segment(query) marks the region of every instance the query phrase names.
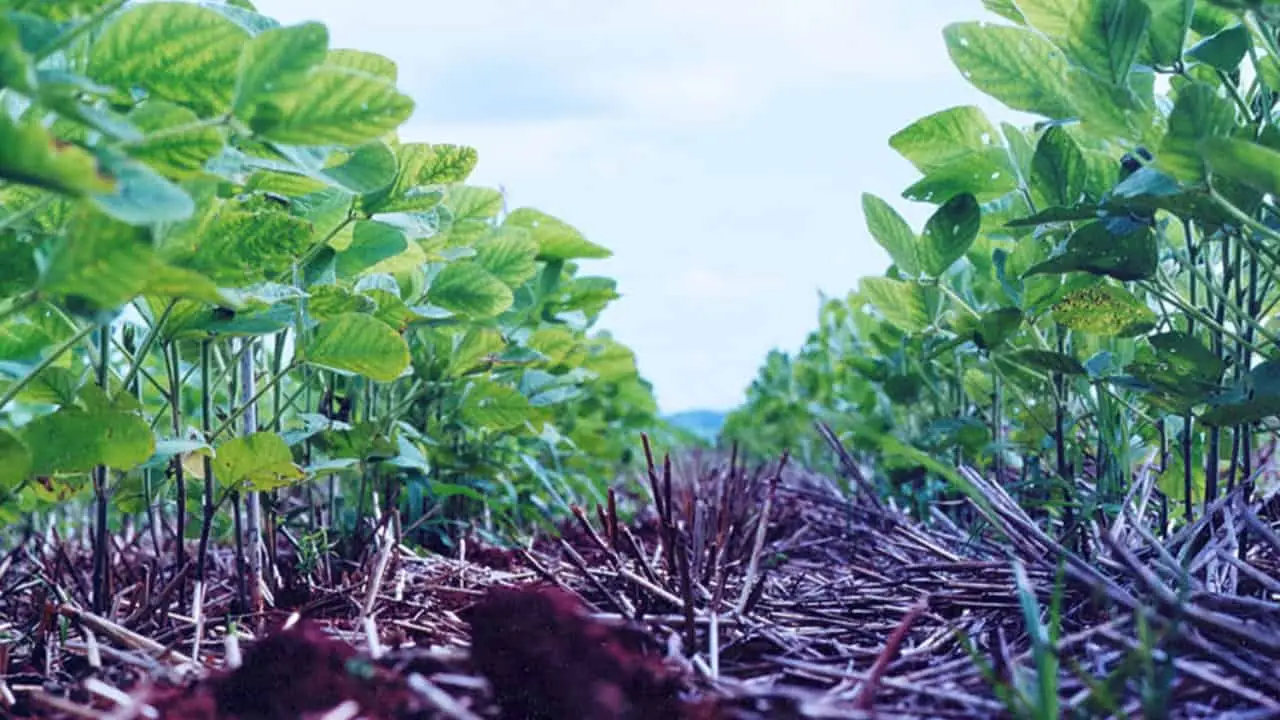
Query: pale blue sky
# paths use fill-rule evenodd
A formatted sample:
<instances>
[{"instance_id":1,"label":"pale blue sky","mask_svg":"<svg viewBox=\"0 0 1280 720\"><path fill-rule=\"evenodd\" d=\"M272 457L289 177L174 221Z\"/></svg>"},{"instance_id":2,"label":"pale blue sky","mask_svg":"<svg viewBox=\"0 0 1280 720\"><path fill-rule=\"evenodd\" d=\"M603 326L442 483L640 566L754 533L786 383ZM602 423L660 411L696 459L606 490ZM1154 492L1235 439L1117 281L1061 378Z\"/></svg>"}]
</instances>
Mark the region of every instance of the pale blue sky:
<instances>
[{"instance_id":1,"label":"pale blue sky","mask_svg":"<svg viewBox=\"0 0 1280 720\"><path fill-rule=\"evenodd\" d=\"M451 3L380 0L259 0L260 10L285 22L315 19L329 24L333 46L378 51L399 63L401 87L417 101L417 111L400 135L410 141L465 143L479 149L480 162L472 182L505 187L512 207L531 205L571 223L616 255L587 265L583 272L615 276L623 297L604 314L603 325L637 351L641 372L654 383L663 411L736 406L770 348L796 348L816 323L819 290L842 295L862 276L882 273L889 260L865 231L859 195L866 190L888 198L919 228L929 210L897 199L916 172L887 146L888 136L923 115L958 104L979 104L995 117L1006 116L964 82L947 57L940 31L950 21L988 19L979 0L469 0Z\"/></svg>"}]
</instances>

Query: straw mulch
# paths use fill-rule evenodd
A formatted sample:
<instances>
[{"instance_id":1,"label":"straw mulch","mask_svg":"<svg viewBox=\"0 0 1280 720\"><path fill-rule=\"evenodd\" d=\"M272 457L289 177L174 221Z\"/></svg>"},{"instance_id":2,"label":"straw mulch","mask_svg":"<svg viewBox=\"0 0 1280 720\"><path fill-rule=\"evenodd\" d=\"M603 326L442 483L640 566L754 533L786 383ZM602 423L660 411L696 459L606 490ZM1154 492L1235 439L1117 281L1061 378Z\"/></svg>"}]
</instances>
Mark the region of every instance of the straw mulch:
<instances>
[{"instance_id":1,"label":"straw mulch","mask_svg":"<svg viewBox=\"0 0 1280 720\"><path fill-rule=\"evenodd\" d=\"M177 583L143 538L121 538L114 554L115 604L105 618L86 612L88 554L82 544L38 537L0 557L0 713L26 718L455 718L1010 718L1003 687L1012 682L1035 688L1032 641L1017 587L1033 587L1044 621L1060 587L1057 694L1062 715L1143 717L1161 703L1175 718L1280 718L1280 541L1275 504L1246 501L1243 486L1217 502L1194 525L1158 540L1138 517L1149 512L1152 478L1139 473L1127 511L1111 528L1089 524L1073 553L1025 514L1001 487L961 467L974 489L964 528L937 511L926 526L874 497L853 460L828 436L845 467L853 493L783 461L748 469L730 458L692 455L650 465L646 493L612 495L605 507L579 511L559 535L511 550L464 542L457 557L415 554L383 533L358 564L329 566L329 582L318 585L289 574L290 556L282 551L272 608L229 622L237 578L231 552L215 552L200 617L191 617L191 578ZM1105 695L1113 707L1085 702Z\"/></svg>"}]
</instances>

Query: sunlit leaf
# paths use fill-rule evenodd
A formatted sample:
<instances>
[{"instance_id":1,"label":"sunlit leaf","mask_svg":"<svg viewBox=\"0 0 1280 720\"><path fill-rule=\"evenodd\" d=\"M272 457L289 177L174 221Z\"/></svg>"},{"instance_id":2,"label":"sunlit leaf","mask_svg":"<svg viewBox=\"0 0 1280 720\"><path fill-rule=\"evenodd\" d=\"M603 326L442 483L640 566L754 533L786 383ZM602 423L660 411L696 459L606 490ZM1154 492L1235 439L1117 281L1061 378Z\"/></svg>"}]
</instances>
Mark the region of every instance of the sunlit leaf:
<instances>
[{"instance_id":1,"label":"sunlit leaf","mask_svg":"<svg viewBox=\"0 0 1280 720\"><path fill-rule=\"evenodd\" d=\"M236 437L218 445L213 460L215 475L220 484L229 487L243 487L258 491L266 491L287 486L304 477L302 470L295 464L289 447L281 436L270 432L258 432L251 435Z\"/></svg>"},{"instance_id":2,"label":"sunlit leaf","mask_svg":"<svg viewBox=\"0 0 1280 720\"><path fill-rule=\"evenodd\" d=\"M503 312L513 304L512 290L501 280L473 261L456 261L446 265L434 279L428 291L428 298L432 303L454 312L478 318L493 317Z\"/></svg>"},{"instance_id":3,"label":"sunlit leaf","mask_svg":"<svg viewBox=\"0 0 1280 720\"><path fill-rule=\"evenodd\" d=\"M1094 285L1066 294L1053 308L1053 318L1059 323L1073 330L1101 336L1134 336L1150 330L1157 320L1155 313L1131 293L1120 287L1109 285Z\"/></svg>"},{"instance_id":4,"label":"sunlit leaf","mask_svg":"<svg viewBox=\"0 0 1280 720\"><path fill-rule=\"evenodd\" d=\"M129 470L147 460L155 449L155 438L146 421L138 414L116 411L87 412L74 408L63 408L53 413L35 418L21 429L21 439L31 451L30 473L39 476L88 472L98 465L105 465L118 470Z\"/></svg>"},{"instance_id":5,"label":"sunlit leaf","mask_svg":"<svg viewBox=\"0 0 1280 720\"><path fill-rule=\"evenodd\" d=\"M355 313L348 313L329 319L319 325L310 341L303 349L303 358L311 364L337 370L363 375L379 382L389 382L396 379L410 364L409 348L404 338L387 324L370 315Z\"/></svg>"}]
</instances>

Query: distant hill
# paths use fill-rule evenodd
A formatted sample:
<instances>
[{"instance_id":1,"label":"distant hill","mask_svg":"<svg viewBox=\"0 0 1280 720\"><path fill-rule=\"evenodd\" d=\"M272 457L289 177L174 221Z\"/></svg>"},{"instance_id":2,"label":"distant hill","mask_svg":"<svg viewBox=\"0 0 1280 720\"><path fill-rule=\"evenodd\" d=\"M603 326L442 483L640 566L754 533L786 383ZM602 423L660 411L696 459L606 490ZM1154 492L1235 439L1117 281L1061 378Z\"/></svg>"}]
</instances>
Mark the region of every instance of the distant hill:
<instances>
[{"instance_id":1,"label":"distant hill","mask_svg":"<svg viewBox=\"0 0 1280 720\"><path fill-rule=\"evenodd\" d=\"M720 411L706 410L693 410L676 413L666 416L667 421L708 441L714 443L718 437L726 417L726 413Z\"/></svg>"}]
</instances>

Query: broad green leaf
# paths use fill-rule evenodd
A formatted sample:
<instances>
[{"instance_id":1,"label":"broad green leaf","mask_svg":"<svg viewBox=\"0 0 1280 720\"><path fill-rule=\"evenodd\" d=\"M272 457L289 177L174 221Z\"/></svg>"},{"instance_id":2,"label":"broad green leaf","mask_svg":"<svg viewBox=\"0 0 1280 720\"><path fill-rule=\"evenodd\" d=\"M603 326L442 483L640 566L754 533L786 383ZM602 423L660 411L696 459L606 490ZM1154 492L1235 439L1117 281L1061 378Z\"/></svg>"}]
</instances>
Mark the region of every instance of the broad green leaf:
<instances>
[{"instance_id":1,"label":"broad green leaf","mask_svg":"<svg viewBox=\"0 0 1280 720\"><path fill-rule=\"evenodd\" d=\"M198 234L194 254L181 264L207 275L218 283L242 286L289 271L297 258L311 245L312 225L306 221L282 212L270 211L247 211L225 208Z\"/></svg>"},{"instance_id":2,"label":"broad green leaf","mask_svg":"<svg viewBox=\"0 0 1280 720\"><path fill-rule=\"evenodd\" d=\"M340 278L351 278L387 259L397 256L407 249L408 243L402 232L393 226L378 221L362 220L355 223L351 244L336 255L335 270Z\"/></svg>"},{"instance_id":3,"label":"broad green leaf","mask_svg":"<svg viewBox=\"0 0 1280 720\"><path fill-rule=\"evenodd\" d=\"M252 119L251 108L259 99L270 97L275 94L296 90L307 78L308 71L325 61L328 50L328 30L322 23L308 22L292 26L272 28L258 34L246 46L239 59L238 74L233 109L240 116Z\"/></svg>"},{"instance_id":4,"label":"broad green leaf","mask_svg":"<svg viewBox=\"0 0 1280 720\"><path fill-rule=\"evenodd\" d=\"M268 491L289 485L305 476L301 469L295 464L289 447L281 436L271 432L258 432L245 436L236 437L218 445L213 461L215 476L220 484L229 487L242 487L256 491Z\"/></svg>"},{"instance_id":5,"label":"broad green leaf","mask_svg":"<svg viewBox=\"0 0 1280 720\"><path fill-rule=\"evenodd\" d=\"M538 413L524 396L516 389L487 380L474 380L465 392L459 410L463 420L472 426L496 432L502 432L514 429L537 417Z\"/></svg>"},{"instance_id":6,"label":"broad green leaf","mask_svg":"<svg viewBox=\"0 0 1280 720\"><path fill-rule=\"evenodd\" d=\"M196 176L202 172L207 162L223 150L225 142L222 132L216 125L204 122L189 108L161 100L148 100L137 107L128 116L129 121L146 133L141 139L125 143L122 147L128 155L149 165L165 175L182 179Z\"/></svg>"},{"instance_id":7,"label":"broad green leaf","mask_svg":"<svg viewBox=\"0 0 1280 720\"><path fill-rule=\"evenodd\" d=\"M1069 55L1085 68L1115 86L1124 85L1137 58L1147 41L1147 33L1152 13L1144 0L1086 0L1081 2L1072 21L1071 34L1065 46Z\"/></svg>"},{"instance_id":8,"label":"broad green leaf","mask_svg":"<svg viewBox=\"0 0 1280 720\"><path fill-rule=\"evenodd\" d=\"M379 382L392 382L410 365L409 348L404 338L388 325L368 314L347 313L328 320L320 324L311 340L303 350L303 357L308 363L336 370L359 374Z\"/></svg>"},{"instance_id":9,"label":"broad green leaf","mask_svg":"<svg viewBox=\"0 0 1280 720\"><path fill-rule=\"evenodd\" d=\"M113 192L93 195L90 201L102 212L118 220L136 225L142 225L164 222L178 222L189 218L195 212L195 203L183 189L141 162L123 156L111 155L103 158L106 168L116 179L116 184Z\"/></svg>"},{"instance_id":10,"label":"broad green leaf","mask_svg":"<svg viewBox=\"0 0 1280 720\"><path fill-rule=\"evenodd\" d=\"M17 487L28 475L32 461L31 452L21 439L6 430L0 429L0 490L7 491Z\"/></svg>"},{"instance_id":11,"label":"broad green leaf","mask_svg":"<svg viewBox=\"0 0 1280 720\"><path fill-rule=\"evenodd\" d=\"M1261 192L1280 195L1280 152L1246 140L1221 137L1205 138L1200 145L1201 156L1213 173L1240 182Z\"/></svg>"},{"instance_id":12,"label":"broad green leaf","mask_svg":"<svg viewBox=\"0 0 1280 720\"><path fill-rule=\"evenodd\" d=\"M862 197L862 206L868 230L879 245L887 251L893 261L903 273L913 276L920 273L921 269L917 254L917 237L908 224L895 209L882 199L870 193L864 193Z\"/></svg>"},{"instance_id":13,"label":"broad green leaf","mask_svg":"<svg viewBox=\"0 0 1280 720\"><path fill-rule=\"evenodd\" d=\"M491 229L493 220L503 210L503 195L496 190L477 186L457 185L448 188L445 204L450 216L442 241L449 246L468 246Z\"/></svg>"},{"instance_id":14,"label":"broad green leaf","mask_svg":"<svg viewBox=\"0 0 1280 720\"><path fill-rule=\"evenodd\" d=\"M553 326L540 328L531 334L526 343L528 347L536 351L545 357L548 366L553 367L562 364L576 365L582 361L581 344L571 331L561 326Z\"/></svg>"},{"instance_id":15,"label":"broad green leaf","mask_svg":"<svg viewBox=\"0 0 1280 720\"><path fill-rule=\"evenodd\" d=\"M477 242L475 262L496 277L513 288L520 287L537 273L536 259L539 253L539 245L531 236L529 232L517 227L503 227Z\"/></svg>"},{"instance_id":16,"label":"broad green leaf","mask_svg":"<svg viewBox=\"0 0 1280 720\"><path fill-rule=\"evenodd\" d=\"M981 222L981 213L976 199L971 195L966 194L953 197L934 213L926 224L920 243L920 256L921 268L924 273L936 277L946 272L954 262L964 255L977 237Z\"/></svg>"},{"instance_id":17,"label":"broad green leaf","mask_svg":"<svg viewBox=\"0 0 1280 720\"><path fill-rule=\"evenodd\" d=\"M353 193L364 193L377 191L390 185L395 180L397 169L397 162L395 154L385 142L377 141L357 146L341 163L325 169L322 174L327 178Z\"/></svg>"},{"instance_id":18,"label":"broad green leaf","mask_svg":"<svg viewBox=\"0 0 1280 720\"><path fill-rule=\"evenodd\" d=\"M959 157L972 153L981 153L1000 147L999 140L1000 135L981 109L975 106L958 106L932 114L921 119L892 136L889 141L890 146L915 166L921 173L928 174L944 167Z\"/></svg>"},{"instance_id":19,"label":"broad green leaf","mask_svg":"<svg viewBox=\"0 0 1280 720\"><path fill-rule=\"evenodd\" d=\"M1244 25L1238 24L1227 28L1201 41L1186 51L1186 55L1223 72L1231 72L1238 68L1253 43L1248 30Z\"/></svg>"},{"instance_id":20,"label":"broad green leaf","mask_svg":"<svg viewBox=\"0 0 1280 720\"><path fill-rule=\"evenodd\" d=\"M37 417L22 428L21 439L31 451L30 474L40 477L88 472L99 464L118 470L129 470L146 461L154 451L156 441L146 421L137 414L118 411L87 412L74 408L63 408L50 414Z\"/></svg>"},{"instance_id":21,"label":"broad green leaf","mask_svg":"<svg viewBox=\"0 0 1280 720\"><path fill-rule=\"evenodd\" d=\"M16 122L6 113L0 112L0 179L30 185L73 196L81 196L93 193L109 192L115 188L117 182L101 170L95 157L85 150L57 139L42 125L36 115L28 115L24 121Z\"/></svg>"},{"instance_id":22,"label":"broad green leaf","mask_svg":"<svg viewBox=\"0 0 1280 720\"><path fill-rule=\"evenodd\" d=\"M1280 361L1267 361L1253 368L1235 385L1224 390L1210 400L1209 407L1200 417L1201 421L1212 426L1231 426L1257 422L1280 414Z\"/></svg>"},{"instance_id":23,"label":"broad green leaf","mask_svg":"<svg viewBox=\"0 0 1280 720\"><path fill-rule=\"evenodd\" d=\"M39 273L33 245L21 239L16 235L11 233L0 234L0 298L16 296L31 289L39 279Z\"/></svg>"},{"instance_id":24,"label":"broad green leaf","mask_svg":"<svg viewBox=\"0 0 1280 720\"><path fill-rule=\"evenodd\" d=\"M505 347L505 343L500 332L493 328L473 327L465 333L455 347L452 355L449 359L448 372L451 376L460 376L467 373L483 363L489 356L501 353Z\"/></svg>"},{"instance_id":25,"label":"broad green leaf","mask_svg":"<svg viewBox=\"0 0 1280 720\"><path fill-rule=\"evenodd\" d=\"M150 281L152 270L159 264L145 231L88 211L81 211L71 223L66 234L55 238L51 245L49 263L41 283L42 292L52 297L75 297L84 299L102 309L113 309L142 293Z\"/></svg>"},{"instance_id":26,"label":"broad green leaf","mask_svg":"<svg viewBox=\"0 0 1280 720\"><path fill-rule=\"evenodd\" d=\"M362 197L361 204L368 213L384 213L429 210L439 204L443 197L441 189L437 186L461 183L471 174L479 156L471 147L443 144L413 143L398 145L394 151L398 168L393 182L387 187Z\"/></svg>"},{"instance_id":27,"label":"broad green leaf","mask_svg":"<svg viewBox=\"0 0 1280 720\"><path fill-rule=\"evenodd\" d=\"M433 280L427 294L430 302L453 312L477 318L494 317L510 308L514 299L511 289L501 280L473 261L464 260L448 263Z\"/></svg>"},{"instance_id":28,"label":"broad green leaf","mask_svg":"<svg viewBox=\"0 0 1280 720\"><path fill-rule=\"evenodd\" d=\"M962 194L974 195L981 203L994 200L1018 188L1019 183L1017 173L1011 163L1007 150L999 146L957 156L945 164L933 170L923 178L902 192L903 197L921 202L940 203Z\"/></svg>"},{"instance_id":29,"label":"broad green leaf","mask_svg":"<svg viewBox=\"0 0 1280 720\"><path fill-rule=\"evenodd\" d=\"M1192 82L1182 87L1178 92L1174 107L1169 117L1168 130L1155 160L1156 166L1184 184L1193 185L1203 182L1207 168L1200 143L1208 138L1228 136L1236 125L1236 109L1230 101L1218 95L1216 87L1201 82Z\"/></svg>"},{"instance_id":30,"label":"broad green leaf","mask_svg":"<svg viewBox=\"0 0 1280 720\"><path fill-rule=\"evenodd\" d=\"M1019 25L1023 25L1027 22L1016 4L1016 0L983 0L983 6L988 10Z\"/></svg>"},{"instance_id":31,"label":"broad green leaf","mask_svg":"<svg viewBox=\"0 0 1280 720\"><path fill-rule=\"evenodd\" d=\"M231 105L241 53L250 39L249 32L213 9L187 2L154 2L131 6L116 17L93 46L89 69L90 77L99 82L126 86L140 86L159 97L192 106L203 116L225 111Z\"/></svg>"},{"instance_id":32,"label":"broad green leaf","mask_svg":"<svg viewBox=\"0 0 1280 720\"><path fill-rule=\"evenodd\" d=\"M985 350L993 349L1001 345L1007 340L1017 333L1021 326L1023 318L1022 312L1015 308L1002 308L983 314L977 325L973 338L978 347Z\"/></svg>"},{"instance_id":33,"label":"broad green leaf","mask_svg":"<svg viewBox=\"0 0 1280 720\"><path fill-rule=\"evenodd\" d=\"M1186 36L1190 27L1196 4L1195 0L1145 0L1152 13L1148 43L1153 61L1159 66L1171 66L1181 59Z\"/></svg>"},{"instance_id":34,"label":"broad green leaf","mask_svg":"<svg viewBox=\"0 0 1280 720\"><path fill-rule=\"evenodd\" d=\"M1013 109L1054 118L1062 118L1074 115L1067 82L1068 64L1061 52L1041 36L1030 30L977 23L950 24L943 32L952 60L972 85Z\"/></svg>"},{"instance_id":35,"label":"broad green leaf","mask_svg":"<svg viewBox=\"0 0 1280 720\"><path fill-rule=\"evenodd\" d=\"M1030 184L1033 194L1043 205L1069 207L1079 202L1088 182L1088 171L1083 152L1066 131L1053 125L1045 131L1036 146L1032 160Z\"/></svg>"},{"instance_id":36,"label":"broad green leaf","mask_svg":"<svg viewBox=\"0 0 1280 720\"><path fill-rule=\"evenodd\" d=\"M1151 329L1157 320L1156 314L1131 293L1120 287L1098 284L1068 293L1053 308L1053 317L1055 321L1073 330L1100 336L1128 337L1138 335Z\"/></svg>"},{"instance_id":37,"label":"broad green leaf","mask_svg":"<svg viewBox=\"0 0 1280 720\"><path fill-rule=\"evenodd\" d=\"M31 94L38 82L34 63L23 47L21 26L16 22L11 14L0 15L0 88L9 88L24 94Z\"/></svg>"},{"instance_id":38,"label":"broad green leaf","mask_svg":"<svg viewBox=\"0 0 1280 720\"><path fill-rule=\"evenodd\" d=\"M1026 275L1066 273L1080 271L1112 277L1125 282L1151 278L1157 271L1159 247L1154 229L1144 224L1134 224L1114 232L1109 221L1095 221L1082 226L1070 236L1062 253L1034 266L1027 271Z\"/></svg>"},{"instance_id":39,"label":"broad green leaf","mask_svg":"<svg viewBox=\"0 0 1280 720\"><path fill-rule=\"evenodd\" d=\"M400 126L412 114L414 102L398 91L393 84L382 79L356 71L329 66L321 66L311 71L302 85L293 91L272 96L258 105L250 124L256 134L265 140L296 145L360 144L374 140Z\"/></svg>"},{"instance_id":40,"label":"broad green leaf","mask_svg":"<svg viewBox=\"0 0 1280 720\"><path fill-rule=\"evenodd\" d=\"M1047 350L1031 349L1023 349L1012 354L1013 360L1037 370L1048 373L1057 373L1082 376L1086 375L1087 371L1081 363L1071 356Z\"/></svg>"},{"instance_id":41,"label":"broad green leaf","mask_svg":"<svg viewBox=\"0 0 1280 720\"><path fill-rule=\"evenodd\" d=\"M310 294L306 307L308 315L313 319L323 321L348 313L373 313L377 308L376 301L364 295L355 293L339 285L316 285L308 289Z\"/></svg>"},{"instance_id":42,"label":"broad green leaf","mask_svg":"<svg viewBox=\"0 0 1280 720\"><path fill-rule=\"evenodd\" d=\"M1161 357L1178 362L1203 380L1216 383L1226 369L1226 363L1194 337L1181 332L1167 332L1149 337L1148 341Z\"/></svg>"},{"instance_id":43,"label":"broad green leaf","mask_svg":"<svg viewBox=\"0 0 1280 720\"><path fill-rule=\"evenodd\" d=\"M362 72L395 83L398 79L398 72L395 62L384 56L370 52L351 49L331 49L326 56L325 64Z\"/></svg>"},{"instance_id":44,"label":"broad green leaf","mask_svg":"<svg viewBox=\"0 0 1280 720\"><path fill-rule=\"evenodd\" d=\"M859 284L859 291L876 310L891 324L906 332L912 333L924 330L930 323L930 316L922 287L915 283L879 277L868 277L861 280Z\"/></svg>"},{"instance_id":45,"label":"broad green leaf","mask_svg":"<svg viewBox=\"0 0 1280 720\"><path fill-rule=\"evenodd\" d=\"M520 208L507 215L503 225L527 229L539 248L538 259L545 261L585 259L601 259L611 257L612 252L587 240L577 229L558 219L531 208Z\"/></svg>"}]
</instances>

